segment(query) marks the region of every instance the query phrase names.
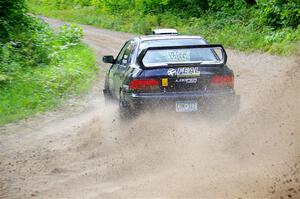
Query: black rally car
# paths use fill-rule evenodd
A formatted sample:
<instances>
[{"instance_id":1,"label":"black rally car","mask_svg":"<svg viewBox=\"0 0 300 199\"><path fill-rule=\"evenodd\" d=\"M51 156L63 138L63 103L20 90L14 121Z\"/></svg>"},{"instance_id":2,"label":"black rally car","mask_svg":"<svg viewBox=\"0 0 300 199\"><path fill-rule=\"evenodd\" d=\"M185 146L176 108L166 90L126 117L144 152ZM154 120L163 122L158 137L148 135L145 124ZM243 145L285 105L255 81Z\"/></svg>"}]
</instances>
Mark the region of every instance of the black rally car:
<instances>
[{"instance_id":1,"label":"black rally car","mask_svg":"<svg viewBox=\"0 0 300 199\"><path fill-rule=\"evenodd\" d=\"M103 62L112 64L106 75L105 86L103 92L106 99L117 99L119 103L121 115L127 117L138 112L146 107L168 107L177 112L193 112L205 110L212 105L220 104L225 107L232 107L236 108L239 104L239 97L235 95L234 84L234 75L232 70L226 65L227 57L226 52L222 45L214 44L208 44L202 37L196 36L188 36L178 35L176 29L159 29L154 31L152 35L136 37L126 42L116 58L112 56L103 56Z\"/></svg>"}]
</instances>

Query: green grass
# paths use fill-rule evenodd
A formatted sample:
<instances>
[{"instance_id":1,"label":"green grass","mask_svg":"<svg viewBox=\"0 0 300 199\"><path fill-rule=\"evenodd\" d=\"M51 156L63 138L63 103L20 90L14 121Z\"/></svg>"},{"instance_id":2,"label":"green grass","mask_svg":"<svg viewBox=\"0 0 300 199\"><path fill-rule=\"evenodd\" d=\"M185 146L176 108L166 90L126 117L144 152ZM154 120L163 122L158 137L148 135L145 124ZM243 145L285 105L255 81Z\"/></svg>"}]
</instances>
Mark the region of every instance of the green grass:
<instances>
[{"instance_id":1,"label":"green grass","mask_svg":"<svg viewBox=\"0 0 300 199\"><path fill-rule=\"evenodd\" d=\"M39 112L42 112L55 107L65 99L73 95L76 95L85 91L89 88L92 82L95 78L96 71L94 55L91 49L85 45L81 44L80 45L66 49L62 54L62 58L59 64L54 64L43 67L39 67L32 69L32 67L28 67L28 69L20 69L22 70L17 72L16 78L10 83L0 84L0 125L4 124L28 117Z\"/></svg>"},{"instance_id":2,"label":"green grass","mask_svg":"<svg viewBox=\"0 0 300 199\"><path fill-rule=\"evenodd\" d=\"M205 14L200 18L183 18L170 13L164 13L157 15L153 15L149 14L145 16L141 16L138 12L132 11L115 15L109 13L93 7L73 8L67 8L63 10L59 10L52 6L48 6L31 3L30 6L34 13L71 22L92 25L98 27L127 32L143 34L148 33L154 28L161 27L170 27L177 28L182 34L188 34L201 35L211 43L222 43L225 47L250 52L256 51L261 52L267 52L271 54L284 55L291 55L295 54L299 46L300 36L300 26L296 29L288 28L284 28L276 30L266 26L257 26L252 11L244 10L240 13L234 16L219 16L214 13L210 13Z\"/></svg>"}]
</instances>

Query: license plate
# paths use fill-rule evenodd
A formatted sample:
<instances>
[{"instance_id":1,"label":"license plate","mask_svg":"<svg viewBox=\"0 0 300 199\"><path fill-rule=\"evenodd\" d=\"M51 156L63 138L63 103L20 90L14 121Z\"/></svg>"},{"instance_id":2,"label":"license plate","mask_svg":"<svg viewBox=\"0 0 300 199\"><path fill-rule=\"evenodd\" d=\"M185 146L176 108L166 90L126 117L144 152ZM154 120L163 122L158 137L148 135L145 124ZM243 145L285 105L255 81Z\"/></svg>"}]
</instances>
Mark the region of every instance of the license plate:
<instances>
[{"instance_id":1,"label":"license plate","mask_svg":"<svg viewBox=\"0 0 300 199\"><path fill-rule=\"evenodd\" d=\"M176 104L176 112L196 112L198 107L197 108L198 104L197 101L177 101Z\"/></svg>"}]
</instances>

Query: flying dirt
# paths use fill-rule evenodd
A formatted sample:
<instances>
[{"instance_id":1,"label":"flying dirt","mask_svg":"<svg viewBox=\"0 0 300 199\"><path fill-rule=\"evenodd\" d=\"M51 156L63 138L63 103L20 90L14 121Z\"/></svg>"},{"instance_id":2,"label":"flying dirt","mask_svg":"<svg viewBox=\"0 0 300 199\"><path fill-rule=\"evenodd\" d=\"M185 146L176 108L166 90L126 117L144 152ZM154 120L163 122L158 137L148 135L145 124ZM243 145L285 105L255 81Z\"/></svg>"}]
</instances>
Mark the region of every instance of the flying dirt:
<instances>
[{"instance_id":1,"label":"flying dirt","mask_svg":"<svg viewBox=\"0 0 300 199\"><path fill-rule=\"evenodd\" d=\"M102 93L105 72L109 66L98 63L100 70L94 86L86 95L69 100L61 107L56 110L16 123L0 127L0 198L136 198L270 198L300 198L300 71L300 56L286 57L272 56L268 54L254 53L245 53L228 50L228 64L236 73L235 85L236 91L241 97L240 111L230 118L218 117L207 117L202 115L174 114L158 111L146 112L134 120L125 122L120 121L118 115L118 105L115 103L105 104ZM116 54L127 39L132 38L132 34L122 33L99 29L89 26L83 26L85 35L84 42L93 48L98 60L107 54ZM46 19L55 28L63 23L57 20Z\"/></svg>"}]
</instances>

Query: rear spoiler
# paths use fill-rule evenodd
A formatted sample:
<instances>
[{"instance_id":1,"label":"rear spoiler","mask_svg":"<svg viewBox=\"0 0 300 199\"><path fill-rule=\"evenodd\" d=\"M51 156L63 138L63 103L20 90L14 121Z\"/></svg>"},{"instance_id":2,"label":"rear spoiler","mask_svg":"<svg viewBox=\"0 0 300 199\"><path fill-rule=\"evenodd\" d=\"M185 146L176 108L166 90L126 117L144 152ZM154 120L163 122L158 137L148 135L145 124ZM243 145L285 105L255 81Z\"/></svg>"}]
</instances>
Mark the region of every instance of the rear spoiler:
<instances>
[{"instance_id":1,"label":"rear spoiler","mask_svg":"<svg viewBox=\"0 0 300 199\"><path fill-rule=\"evenodd\" d=\"M157 67L145 67L142 61L148 50L159 50L176 49L182 49L199 48L215 48L217 47L222 49L222 55L224 59L224 61L223 62L218 64L213 64L219 66L224 66L227 62L227 54L224 48L221 44L205 44L203 45L194 45L176 46L172 46L154 47L149 47L145 49L142 50L140 54L137 58L137 63L144 69L162 68L166 67L167 66ZM187 65L185 64L181 64L182 65ZM179 65L177 66L180 66L180 63ZM205 65L204 63L203 65Z\"/></svg>"}]
</instances>

